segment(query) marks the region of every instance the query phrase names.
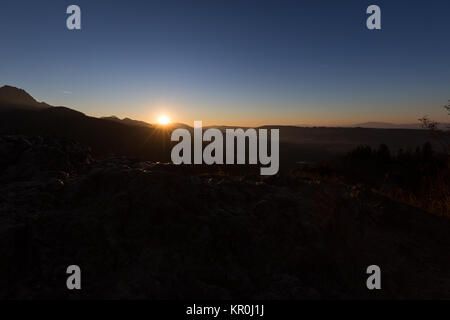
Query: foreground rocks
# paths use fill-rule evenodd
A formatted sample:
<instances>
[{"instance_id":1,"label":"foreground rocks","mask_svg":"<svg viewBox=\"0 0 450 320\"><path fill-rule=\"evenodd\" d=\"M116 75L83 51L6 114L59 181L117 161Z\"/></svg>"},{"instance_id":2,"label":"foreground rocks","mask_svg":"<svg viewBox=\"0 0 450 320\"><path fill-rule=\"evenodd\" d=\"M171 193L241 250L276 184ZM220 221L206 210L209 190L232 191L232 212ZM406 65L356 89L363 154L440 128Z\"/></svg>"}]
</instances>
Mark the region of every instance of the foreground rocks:
<instances>
[{"instance_id":1,"label":"foreground rocks","mask_svg":"<svg viewBox=\"0 0 450 320\"><path fill-rule=\"evenodd\" d=\"M13 136L1 136L0 142L0 298L144 298L157 299L206 298L217 299L240 298L260 299L343 298L450 298L450 258L447 253L450 243L449 222L379 196L364 188L285 175L262 179L258 176L238 176L212 170L193 172L191 167L182 167L123 158L93 160L88 149L72 141L55 138ZM366 267L372 264L380 265L382 272L382 290L375 292L366 289ZM80 265L82 272L82 291L66 290L66 267L73 264Z\"/></svg>"}]
</instances>

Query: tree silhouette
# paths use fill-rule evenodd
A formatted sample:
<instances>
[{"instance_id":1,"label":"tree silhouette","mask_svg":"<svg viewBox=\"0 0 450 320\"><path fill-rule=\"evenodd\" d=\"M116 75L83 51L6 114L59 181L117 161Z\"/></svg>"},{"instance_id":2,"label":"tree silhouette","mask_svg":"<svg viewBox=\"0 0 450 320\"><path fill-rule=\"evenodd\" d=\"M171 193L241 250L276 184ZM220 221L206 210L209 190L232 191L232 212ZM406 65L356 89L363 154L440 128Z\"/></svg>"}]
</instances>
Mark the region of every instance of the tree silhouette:
<instances>
[{"instance_id":1,"label":"tree silhouette","mask_svg":"<svg viewBox=\"0 0 450 320\"><path fill-rule=\"evenodd\" d=\"M448 134L443 133L438 127L439 123L431 119L427 116L425 116L419 119L418 119L421 123L423 128L428 129L435 140L439 145L440 145L443 152L444 153L448 155L450 154L450 143L448 140ZM449 103L444 106L444 108L448 113L449 117L450 115L450 100L447 102ZM447 129L450 129L450 126L447 126ZM446 131L449 132L449 130Z\"/></svg>"}]
</instances>

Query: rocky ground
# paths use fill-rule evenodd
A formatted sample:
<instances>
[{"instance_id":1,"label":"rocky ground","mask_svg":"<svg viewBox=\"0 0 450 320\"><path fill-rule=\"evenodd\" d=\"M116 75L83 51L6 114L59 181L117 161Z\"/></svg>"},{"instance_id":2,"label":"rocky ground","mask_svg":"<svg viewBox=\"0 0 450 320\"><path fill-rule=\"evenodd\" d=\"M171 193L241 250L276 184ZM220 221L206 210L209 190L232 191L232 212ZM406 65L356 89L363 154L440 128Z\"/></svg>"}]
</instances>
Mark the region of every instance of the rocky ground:
<instances>
[{"instance_id":1,"label":"rocky ground","mask_svg":"<svg viewBox=\"0 0 450 320\"><path fill-rule=\"evenodd\" d=\"M207 298L216 299L239 298L264 299L379 298L450 298L450 221L386 199L363 188L287 174L262 179L258 176L229 175L221 171L193 172L191 168L154 163L125 158L93 159L88 150L75 142L57 138L0 136L0 298L145 298L156 299ZM366 287L366 267L373 264L380 265L382 272L382 291L369 291ZM80 265L82 272L82 291L66 290L66 267L73 264Z\"/></svg>"}]
</instances>

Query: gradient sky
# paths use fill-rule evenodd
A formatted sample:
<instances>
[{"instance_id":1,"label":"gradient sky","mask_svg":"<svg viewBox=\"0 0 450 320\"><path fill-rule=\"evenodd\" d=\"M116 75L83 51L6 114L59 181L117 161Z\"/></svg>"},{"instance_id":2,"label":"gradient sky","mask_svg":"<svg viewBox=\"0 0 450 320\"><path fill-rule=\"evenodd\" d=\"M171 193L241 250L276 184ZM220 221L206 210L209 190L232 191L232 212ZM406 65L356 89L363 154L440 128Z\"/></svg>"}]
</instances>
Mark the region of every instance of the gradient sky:
<instances>
[{"instance_id":1,"label":"gradient sky","mask_svg":"<svg viewBox=\"0 0 450 320\"><path fill-rule=\"evenodd\" d=\"M94 116L116 115L154 122L160 113L166 113L174 121L192 124L194 120L203 120L205 124L253 125L262 124L279 124L342 125L370 121L413 123L425 113L440 121L448 121L442 107L450 97L450 0L408 1L404 0L286 1L243 0L173 1L101 1L97 0L45 1L2 0L0 7L0 86L6 84L24 88L37 99L55 105L65 105ZM366 7L372 4L380 5L382 12L382 30L372 32L366 28ZM80 5L82 13L82 31L71 31L66 28L66 7L71 4Z\"/></svg>"}]
</instances>

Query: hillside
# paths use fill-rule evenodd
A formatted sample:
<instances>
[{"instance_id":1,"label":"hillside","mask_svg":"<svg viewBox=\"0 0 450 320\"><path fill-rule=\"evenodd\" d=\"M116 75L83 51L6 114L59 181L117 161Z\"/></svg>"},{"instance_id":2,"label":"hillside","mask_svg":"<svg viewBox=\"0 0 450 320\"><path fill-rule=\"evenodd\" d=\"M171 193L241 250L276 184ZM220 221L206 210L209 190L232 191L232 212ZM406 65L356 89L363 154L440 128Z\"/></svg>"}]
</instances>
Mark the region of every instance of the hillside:
<instances>
[{"instance_id":1,"label":"hillside","mask_svg":"<svg viewBox=\"0 0 450 320\"><path fill-rule=\"evenodd\" d=\"M365 188L302 177L295 174L264 178L254 175L232 175L212 169L197 174L191 167L165 165L121 157L96 160L85 147L67 139L17 136L2 136L0 140L0 197L1 201L0 262L0 298L64 298L75 297L65 287L67 265L76 264L81 266L83 274L83 290L77 293L76 298L230 299L410 298L431 298L448 299L450 295L450 257L445 253L450 245L449 220L431 215L409 206L392 201ZM372 263L382 267L382 290L375 292L366 289L366 267Z\"/></svg>"}]
</instances>

